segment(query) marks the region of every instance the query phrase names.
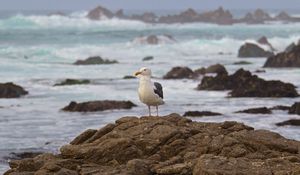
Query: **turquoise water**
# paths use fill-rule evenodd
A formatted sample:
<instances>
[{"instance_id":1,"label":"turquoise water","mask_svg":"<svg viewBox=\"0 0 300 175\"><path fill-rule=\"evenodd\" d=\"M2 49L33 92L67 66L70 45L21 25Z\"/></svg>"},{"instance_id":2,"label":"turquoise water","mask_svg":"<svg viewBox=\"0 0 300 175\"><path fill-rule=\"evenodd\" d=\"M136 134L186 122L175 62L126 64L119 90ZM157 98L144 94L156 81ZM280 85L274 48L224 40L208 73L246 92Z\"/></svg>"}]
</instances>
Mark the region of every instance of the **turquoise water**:
<instances>
[{"instance_id":1,"label":"turquoise water","mask_svg":"<svg viewBox=\"0 0 300 175\"><path fill-rule=\"evenodd\" d=\"M161 77L174 66L188 66L194 69L217 63L224 64L231 73L241 67L232 63L242 60L236 57L239 46L246 41L254 42L258 38L264 35L268 37L271 44L280 51L292 42L296 42L300 37L300 24L290 24L244 25L222 26L196 23L192 24L154 25L133 21L119 20L91 21L85 18L85 12L73 13L70 17L37 15L15 15L0 19L0 82L12 81L25 87L30 94L20 99L0 99L0 133L0 161L0 173L7 169L7 165L3 158L11 152L34 151L39 150L53 152L57 152L59 146L69 142L73 138L87 128L98 128L123 116L130 115L143 115L147 114L146 108L139 102L136 91L138 80L122 80L123 75L130 75L141 67L146 66L151 68L154 75L164 87L166 105L162 106L160 114L164 115L174 112L182 114L188 110L209 110L223 113L225 115L218 117L206 117L194 120L219 122L227 120L233 120L240 121L259 129L267 129L275 131L289 138L300 140L300 129L295 127L276 127L274 123L293 118L300 118L295 115L288 115L284 112L276 111L271 115L241 115L234 114L235 111L253 107L284 105L291 105L300 99L272 98L263 99L257 98L227 98L227 92L218 92L198 91L194 90L200 80L162 80ZM110 111L84 114L78 113L66 113L59 110L71 101L105 100L103 99L130 100L139 105L132 110ZM257 74L266 79L277 79L287 82L291 82L300 88L300 69L266 69L267 73ZM152 46L139 44L132 41L137 37L150 34L170 34L176 39L175 43ZM75 66L71 64L79 59L84 59L95 54L106 58L119 60L120 64L89 66ZM54 84L66 78L85 78L92 79L92 85L60 87L53 87ZM260 69L265 62L265 58L260 59L250 58L251 65L245 65L244 68L253 71ZM142 62L142 58L150 55L154 56L155 60L148 62ZM218 54L223 51L223 55Z\"/></svg>"}]
</instances>

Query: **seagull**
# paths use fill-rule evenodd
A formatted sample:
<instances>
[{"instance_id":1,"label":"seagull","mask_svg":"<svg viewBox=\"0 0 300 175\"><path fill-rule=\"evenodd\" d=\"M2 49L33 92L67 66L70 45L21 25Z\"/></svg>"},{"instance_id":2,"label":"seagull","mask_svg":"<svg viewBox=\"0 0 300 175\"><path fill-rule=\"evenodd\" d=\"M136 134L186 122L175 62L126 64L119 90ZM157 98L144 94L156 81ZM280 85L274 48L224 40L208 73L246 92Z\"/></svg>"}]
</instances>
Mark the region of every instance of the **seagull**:
<instances>
[{"instance_id":1,"label":"seagull","mask_svg":"<svg viewBox=\"0 0 300 175\"><path fill-rule=\"evenodd\" d=\"M151 116L151 106L155 106L156 107L157 117L158 115L158 106L164 104L163 97L163 89L161 84L157 82L152 83L151 78L151 70L148 68L144 67L142 68L134 74L135 76L140 78L139 83L138 93L140 101L148 106L149 112L149 116Z\"/></svg>"}]
</instances>

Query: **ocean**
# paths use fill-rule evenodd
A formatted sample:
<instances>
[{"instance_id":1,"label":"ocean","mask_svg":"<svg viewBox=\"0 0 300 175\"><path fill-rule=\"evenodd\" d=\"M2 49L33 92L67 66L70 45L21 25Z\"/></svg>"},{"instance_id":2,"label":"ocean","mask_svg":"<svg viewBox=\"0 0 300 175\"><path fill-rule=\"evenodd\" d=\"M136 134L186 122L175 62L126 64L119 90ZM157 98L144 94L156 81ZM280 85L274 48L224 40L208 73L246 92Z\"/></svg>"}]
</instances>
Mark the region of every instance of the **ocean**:
<instances>
[{"instance_id":1,"label":"ocean","mask_svg":"<svg viewBox=\"0 0 300 175\"><path fill-rule=\"evenodd\" d=\"M295 102L300 101L300 98L228 98L227 91L200 91L194 90L201 80L162 80L162 76L175 66L186 66L195 69L218 63L225 65L230 74L242 67L247 70L254 71L262 68L266 58L252 58L244 59L236 57L239 47L246 41L254 41L262 36L266 36L270 42L278 51L283 51L290 43L300 40L300 23L292 23L288 24L274 23L259 25L236 24L231 26L222 26L211 24L196 23L184 24L146 24L142 22L115 19L99 21L92 21L84 17L88 12L75 12L67 16L49 16L42 14L6 13L2 12L0 16L0 82L13 82L22 86L30 93L26 96L18 99L0 99L0 174L8 169L7 158L11 152L41 151L50 152L58 152L59 147L69 142L76 136L88 128L99 128L124 116L139 116L148 114L147 107L139 102L137 93L138 79L122 79L126 75L131 75L141 67L145 66L151 68L156 81L160 82L164 86L165 105L160 107L160 115L166 115L172 113L182 114L186 111L192 110L220 112L225 115L213 117L192 118L197 121L210 122L239 121L258 129L265 129L275 131L288 138L300 140L300 128L291 126L277 127L275 123L294 118L300 118L296 115L289 115L284 111L275 111L271 114L260 114L254 115L233 113L236 111L256 107L270 107L278 105L291 105ZM130 110L119 110L89 113L73 113L63 112L59 110L73 101L80 102L105 99L114 100L130 100L139 106ZM300 69L275 69L267 68L265 73L257 73L258 76L268 80L279 80L292 83L300 88ZM133 42L134 38L152 34L170 34L176 39L176 43L155 45L144 45ZM72 65L76 60L98 55L104 58L119 60L119 64L106 65L78 66ZM92 83L88 85L65 86L59 87L53 85L67 78L91 79ZM232 63L244 60L254 63L247 65L236 65ZM146 62L141 61L145 56L153 56L154 60Z\"/></svg>"}]
</instances>

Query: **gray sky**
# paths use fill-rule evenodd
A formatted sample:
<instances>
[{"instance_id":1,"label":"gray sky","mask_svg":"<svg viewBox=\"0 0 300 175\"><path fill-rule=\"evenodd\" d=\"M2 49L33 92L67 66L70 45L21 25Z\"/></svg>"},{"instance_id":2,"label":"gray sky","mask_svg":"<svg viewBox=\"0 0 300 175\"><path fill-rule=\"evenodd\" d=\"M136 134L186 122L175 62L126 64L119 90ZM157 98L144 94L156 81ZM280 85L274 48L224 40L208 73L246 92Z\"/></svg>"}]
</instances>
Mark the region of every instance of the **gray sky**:
<instances>
[{"instance_id":1,"label":"gray sky","mask_svg":"<svg viewBox=\"0 0 300 175\"><path fill-rule=\"evenodd\" d=\"M111 9L115 10L120 8L127 9L131 9L138 10L136 9L147 10L153 9L162 10L175 10L185 9L189 7L193 7L195 9L213 9L222 6L229 9L252 9L256 8L271 9L300 9L300 0L0 0L0 10L66 10L85 10L90 9L98 5L102 5Z\"/></svg>"}]
</instances>

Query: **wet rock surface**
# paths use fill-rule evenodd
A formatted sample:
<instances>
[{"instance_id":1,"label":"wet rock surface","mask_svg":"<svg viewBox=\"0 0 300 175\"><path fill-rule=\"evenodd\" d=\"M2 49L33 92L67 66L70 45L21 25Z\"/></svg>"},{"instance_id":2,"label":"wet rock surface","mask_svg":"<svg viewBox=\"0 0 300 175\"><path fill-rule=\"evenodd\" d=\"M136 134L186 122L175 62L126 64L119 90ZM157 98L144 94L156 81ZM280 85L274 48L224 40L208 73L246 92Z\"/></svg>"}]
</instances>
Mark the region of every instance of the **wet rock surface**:
<instances>
[{"instance_id":1,"label":"wet rock surface","mask_svg":"<svg viewBox=\"0 0 300 175\"><path fill-rule=\"evenodd\" d=\"M108 100L104 100L102 101L92 101L80 103L74 102L70 102L70 104L62 109L63 111L76 112L92 112L108 110L121 109L131 109L131 108L136 106L135 104L130 101L118 101Z\"/></svg>"},{"instance_id":2,"label":"wet rock surface","mask_svg":"<svg viewBox=\"0 0 300 175\"><path fill-rule=\"evenodd\" d=\"M266 107L261 107L259 108L253 108L240 111L235 112L237 113L241 113L256 114L271 114L272 112L271 110Z\"/></svg>"},{"instance_id":3,"label":"wet rock surface","mask_svg":"<svg viewBox=\"0 0 300 175\"><path fill-rule=\"evenodd\" d=\"M0 98L17 98L28 94L28 92L22 87L13 83L0 83Z\"/></svg>"},{"instance_id":4,"label":"wet rock surface","mask_svg":"<svg viewBox=\"0 0 300 175\"><path fill-rule=\"evenodd\" d=\"M289 114L296 114L300 115L300 102L298 102L294 104L290 107L289 111Z\"/></svg>"},{"instance_id":5,"label":"wet rock surface","mask_svg":"<svg viewBox=\"0 0 300 175\"><path fill-rule=\"evenodd\" d=\"M186 112L185 112L183 116L194 117L210 116L214 116L223 115L220 113L208 111L188 111Z\"/></svg>"},{"instance_id":6,"label":"wet rock surface","mask_svg":"<svg viewBox=\"0 0 300 175\"><path fill-rule=\"evenodd\" d=\"M199 90L232 90L229 95L232 97L298 97L299 95L295 88L295 86L289 83L285 83L280 81L274 81L276 80L268 81L262 79L255 75L252 75L250 71L246 71L243 69L239 69L233 75L219 74L214 77L209 76L205 76L200 83L197 88Z\"/></svg>"},{"instance_id":7,"label":"wet rock surface","mask_svg":"<svg viewBox=\"0 0 300 175\"><path fill-rule=\"evenodd\" d=\"M171 69L167 74L162 77L165 79L192 79L196 77L196 75L190 68L186 67L175 67Z\"/></svg>"},{"instance_id":8,"label":"wet rock surface","mask_svg":"<svg viewBox=\"0 0 300 175\"><path fill-rule=\"evenodd\" d=\"M90 80L84 79L83 80L77 79L67 79L63 81L54 85L55 86L59 86L74 85L79 85L90 84Z\"/></svg>"},{"instance_id":9,"label":"wet rock surface","mask_svg":"<svg viewBox=\"0 0 300 175\"><path fill-rule=\"evenodd\" d=\"M219 64L214 64L216 65L212 65L206 68L203 67L198 69L194 71L197 74L204 74L213 73L222 74L226 74L228 73L226 69L223 65Z\"/></svg>"},{"instance_id":10,"label":"wet rock surface","mask_svg":"<svg viewBox=\"0 0 300 175\"><path fill-rule=\"evenodd\" d=\"M277 123L275 124L278 126L284 126L288 125L293 126L300 126L300 120L298 119L291 119L289 120Z\"/></svg>"},{"instance_id":11,"label":"wet rock surface","mask_svg":"<svg viewBox=\"0 0 300 175\"><path fill-rule=\"evenodd\" d=\"M180 174L184 175L197 174L237 174L246 175L250 174L257 175L264 174L268 175L277 174L300 174L300 153L299 155L300 142L292 140L288 140L276 133L264 130L255 130L250 127L237 122L207 123L194 122L177 114L173 114L163 117L122 117L113 124L109 124L98 130L89 130L80 135L70 144L60 147L61 154L56 155L50 154L43 154L33 158L13 161L10 162L10 169L4 175L45 174L79 174L83 175L92 174L129 174L134 175L161 174Z\"/></svg>"},{"instance_id":12,"label":"wet rock surface","mask_svg":"<svg viewBox=\"0 0 300 175\"><path fill-rule=\"evenodd\" d=\"M154 59L154 57L152 56L148 56L146 57L145 57L141 60L144 61L149 61Z\"/></svg>"},{"instance_id":13,"label":"wet rock surface","mask_svg":"<svg viewBox=\"0 0 300 175\"><path fill-rule=\"evenodd\" d=\"M98 56L94 56L96 57L90 57L85 60L79 60L74 63L76 65L89 65L104 64L114 64L119 62L115 60L112 60L104 59Z\"/></svg>"},{"instance_id":14,"label":"wet rock surface","mask_svg":"<svg viewBox=\"0 0 300 175\"><path fill-rule=\"evenodd\" d=\"M251 43L245 43L245 44L241 46L238 52L238 57L243 58L250 58L254 57L252 58L259 57L268 57L273 56L273 53L269 51L267 51L255 44Z\"/></svg>"}]
</instances>

